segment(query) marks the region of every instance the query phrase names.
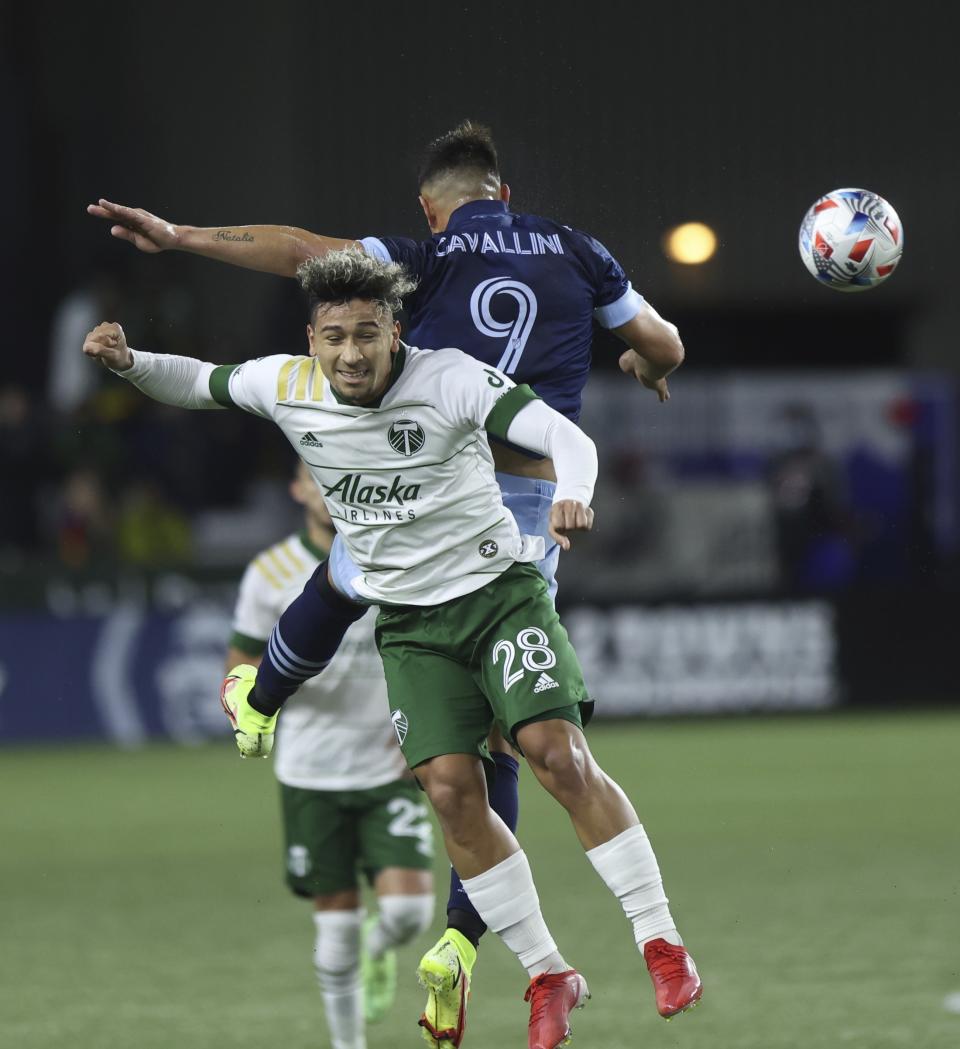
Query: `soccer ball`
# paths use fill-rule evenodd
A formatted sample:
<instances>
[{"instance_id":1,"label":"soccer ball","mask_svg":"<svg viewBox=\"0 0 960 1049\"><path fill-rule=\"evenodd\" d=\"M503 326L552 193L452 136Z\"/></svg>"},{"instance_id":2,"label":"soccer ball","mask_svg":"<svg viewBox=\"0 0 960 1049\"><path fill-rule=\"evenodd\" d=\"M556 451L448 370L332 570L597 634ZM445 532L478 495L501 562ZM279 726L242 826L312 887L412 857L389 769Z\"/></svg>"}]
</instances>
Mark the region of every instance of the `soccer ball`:
<instances>
[{"instance_id":1,"label":"soccer ball","mask_svg":"<svg viewBox=\"0 0 960 1049\"><path fill-rule=\"evenodd\" d=\"M799 233L799 250L805 266L816 279L832 289L847 292L867 290L885 281L897 266L903 249L903 228L896 212L888 202L878 195L864 189L846 188L828 193L813 204L804 217Z\"/></svg>"}]
</instances>

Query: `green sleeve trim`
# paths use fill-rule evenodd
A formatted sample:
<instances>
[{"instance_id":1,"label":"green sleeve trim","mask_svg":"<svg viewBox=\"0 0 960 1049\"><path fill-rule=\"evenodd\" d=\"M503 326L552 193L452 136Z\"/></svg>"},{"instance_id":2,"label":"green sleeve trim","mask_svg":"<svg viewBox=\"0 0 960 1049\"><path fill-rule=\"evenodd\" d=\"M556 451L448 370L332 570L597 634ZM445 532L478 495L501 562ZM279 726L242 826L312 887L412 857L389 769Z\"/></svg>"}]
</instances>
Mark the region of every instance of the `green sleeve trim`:
<instances>
[{"instance_id":1,"label":"green sleeve trim","mask_svg":"<svg viewBox=\"0 0 960 1049\"><path fill-rule=\"evenodd\" d=\"M485 420L484 427L487 433L504 440L510 425L520 410L533 401L541 399L526 383L513 388L499 398Z\"/></svg>"},{"instance_id":2,"label":"green sleeve trim","mask_svg":"<svg viewBox=\"0 0 960 1049\"><path fill-rule=\"evenodd\" d=\"M233 365L223 365L215 367L210 376L209 385L211 395L216 402L224 407L236 406L229 393L229 378L239 365Z\"/></svg>"},{"instance_id":3,"label":"green sleeve trim","mask_svg":"<svg viewBox=\"0 0 960 1049\"><path fill-rule=\"evenodd\" d=\"M266 648L267 642L263 640L253 638L238 632L233 632L230 637L229 642L230 647L235 648L250 656L258 656L262 655Z\"/></svg>"}]
</instances>

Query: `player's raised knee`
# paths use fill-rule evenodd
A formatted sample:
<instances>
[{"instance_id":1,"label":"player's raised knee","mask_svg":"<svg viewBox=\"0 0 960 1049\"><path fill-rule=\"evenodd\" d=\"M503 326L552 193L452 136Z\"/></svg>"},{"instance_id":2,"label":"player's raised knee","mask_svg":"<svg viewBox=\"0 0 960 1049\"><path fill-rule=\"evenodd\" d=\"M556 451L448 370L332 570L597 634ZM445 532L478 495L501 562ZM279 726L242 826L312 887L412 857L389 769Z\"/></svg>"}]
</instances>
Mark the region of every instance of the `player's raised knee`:
<instances>
[{"instance_id":1,"label":"player's raised knee","mask_svg":"<svg viewBox=\"0 0 960 1049\"><path fill-rule=\"evenodd\" d=\"M594 762L580 732L576 731L568 722L559 720L529 723L518 732L518 740L530 765L539 774L545 774L551 780L570 789L587 789L593 777Z\"/></svg>"},{"instance_id":2,"label":"player's raised knee","mask_svg":"<svg viewBox=\"0 0 960 1049\"><path fill-rule=\"evenodd\" d=\"M438 817L446 824L456 824L468 816L473 816L478 807L487 808L487 801L483 773L478 760L462 754L450 754L436 757L416 767L415 773L427 794Z\"/></svg>"}]
</instances>

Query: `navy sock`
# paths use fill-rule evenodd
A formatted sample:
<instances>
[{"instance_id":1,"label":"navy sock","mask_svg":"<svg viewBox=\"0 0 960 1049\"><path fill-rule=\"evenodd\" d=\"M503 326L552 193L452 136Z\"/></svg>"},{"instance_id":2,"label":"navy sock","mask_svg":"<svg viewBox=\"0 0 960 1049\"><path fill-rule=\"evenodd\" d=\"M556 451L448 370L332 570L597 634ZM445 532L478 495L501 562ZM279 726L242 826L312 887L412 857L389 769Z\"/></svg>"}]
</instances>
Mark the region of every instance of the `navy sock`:
<instances>
[{"instance_id":1,"label":"navy sock","mask_svg":"<svg viewBox=\"0 0 960 1049\"><path fill-rule=\"evenodd\" d=\"M513 756L502 752L493 751L491 755L496 765L496 773L489 788L490 806L513 832L517 829L519 802L518 791L519 763ZM487 927L471 904L457 873L451 867L450 892L447 908L447 926L460 932L476 947Z\"/></svg>"},{"instance_id":2,"label":"navy sock","mask_svg":"<svg viewBox=\"0 0 960 1049\"><path fill-rule=\"evenodd\" d=\"M321 672L332 658L349 626L367 612L367 607L345 598L334 589L327 578L327 561L320 564L302 592L286 609L272 631L257 674L255 686L247 700L253 708L268 716L277 712L285 700L297 690L303 682Z\"/></svg>"}]
</instances>

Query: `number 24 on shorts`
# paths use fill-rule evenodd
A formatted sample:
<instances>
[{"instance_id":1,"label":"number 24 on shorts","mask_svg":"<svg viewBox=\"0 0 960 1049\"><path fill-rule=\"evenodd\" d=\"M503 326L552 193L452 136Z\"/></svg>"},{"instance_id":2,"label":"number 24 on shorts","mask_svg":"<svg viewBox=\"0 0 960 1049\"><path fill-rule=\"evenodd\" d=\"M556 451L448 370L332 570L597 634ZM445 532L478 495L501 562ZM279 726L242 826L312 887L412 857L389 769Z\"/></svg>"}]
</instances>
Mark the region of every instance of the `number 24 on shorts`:
<instances>
[{"instance_id":1,"label":"number 24 on shorts","mask_svg":"<svg viewBox=\"0 0 960 1049\"><path fill-rule=\"evenodd\" d=\"M516 638L516 645L511 641L504 639L497 642L493 649L491 658L494 665L499 664L501 653L504 657L503 675L504 693L509 692L513 685L523 678L525 671L537 673L550 669L556 665L556 656L550 646L548 637L542 629L535 627L529 627L519 631ZM517 647L521 653L520 660L522 669L512 670L517 657Z\"/></svg>"}]
</instances>

